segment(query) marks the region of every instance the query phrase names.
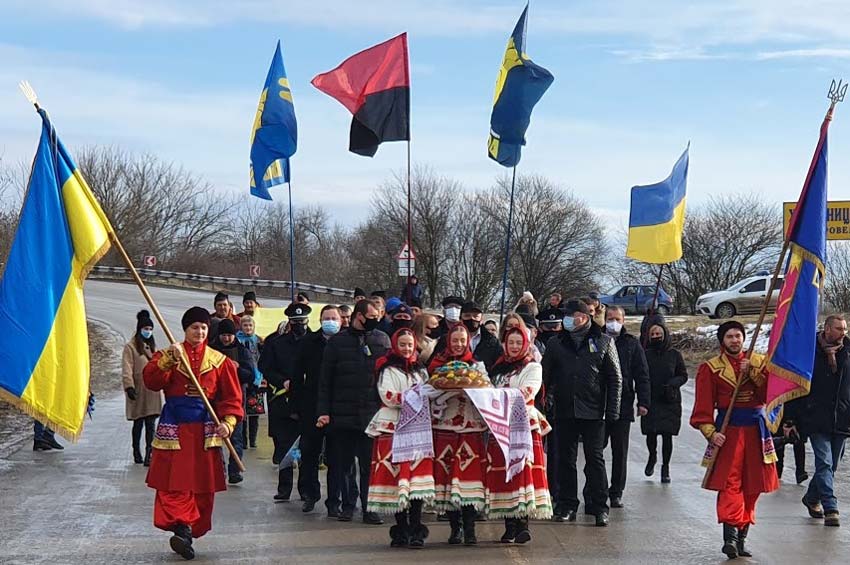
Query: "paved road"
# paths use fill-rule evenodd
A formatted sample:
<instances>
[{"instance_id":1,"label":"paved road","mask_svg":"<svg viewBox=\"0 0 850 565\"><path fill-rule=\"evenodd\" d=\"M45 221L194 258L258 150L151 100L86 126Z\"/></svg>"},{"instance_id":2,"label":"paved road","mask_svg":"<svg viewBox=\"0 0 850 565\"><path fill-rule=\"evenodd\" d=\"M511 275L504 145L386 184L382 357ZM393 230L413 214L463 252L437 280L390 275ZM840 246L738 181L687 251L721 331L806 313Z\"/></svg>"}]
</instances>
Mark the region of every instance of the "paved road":
<instances>
[{"instance_id":1,"label":"paved road","mask_svg":"<svg viewBox=\"0 0 850 565\"><path fill-rule=\"evenodd\" d=\"M400 561L443 562L454 560L524 563L722 563L719 526L714 523L714 495L699 488L702 473L697 463L704 443L698 433L684 427L674 454L671 486L643 477L645 448L638 429L634 428L625 509L612 511L610 528L596 529L588 516L573 524L538 523L533 526L534 541L526 547L504 546L494 542L501 535L501 523L479 524L479 547L447 547L448 527L443 523L431 523L432 535L425 551L390 550L386 528L327 520L319 510L305 516L297 503L275 504L271 501L277 474L270 463L271 445L263 437L259 449L246 451L247 481L217 496L213 533L197 542L198 563L326 563L330 561L388 563ZM118 396L100 402L93 422L86 427L83 439L63 452L34 453L25 448L0 461L0 500L2 504L0 563L117 563L182 562L167 549L167 535L151 525L153 492L144 486L145 469L132 463L129 445L130 426L123 418L123 399ZM829 529L807 518L799 501L803 487L784 482L780 491L762 499L750 544L757 557L751 563L847 563L850 540L850 522L842 529ZM93 281L86 288L90 316L111 325L119 334L128 335L134 327L133 316L142 303L134 286ZM176 322L186 305L211 303L211 294L154 288L154 294L169 320ZM839 498L850 502L846 465L840 472ZM692 385L685 388L685 403L692 402Z\"/></svg>"}]
</instances>

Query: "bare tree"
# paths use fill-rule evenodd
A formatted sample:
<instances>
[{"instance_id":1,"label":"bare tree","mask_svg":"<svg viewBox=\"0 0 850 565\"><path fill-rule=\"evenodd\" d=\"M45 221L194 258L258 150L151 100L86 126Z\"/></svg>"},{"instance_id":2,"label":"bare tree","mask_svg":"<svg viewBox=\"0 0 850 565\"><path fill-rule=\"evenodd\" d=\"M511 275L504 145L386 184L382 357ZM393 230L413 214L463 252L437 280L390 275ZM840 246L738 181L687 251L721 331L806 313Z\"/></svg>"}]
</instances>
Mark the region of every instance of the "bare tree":
<instances>
[{"instance_id":1,"label":"bare tree","mask_svg":"<svg viewBox=\"0 0 850 565\"><path fill-rule=\"evenodd\" d=\"M823 295L825 299L834 310L844 312L850 311L850 243L843 241L833 241L828 243L826 273Z\"/></svg>"},{"instance_id":2,"label":"bare tree","mask_svg":"<svg viewBox=\"0 0 850 565\"><path fill-rule=\"evenodd\" d=\"M559 290L564 295L583 294L596 287L608 264L608 247L601 221L584 202L568 191L560 188L544 177L536 175L523 175L517 178L515 193L515 210L512 228L512 245L509 272L510 303L526 289L539 298ZM510 194L510 178L506 176L500 178L485 205L486 212L497 219L502 235L507 229Z\"/></svg>"},{"instance_id":3,"label":"bare tree","mask_svg":"<svg viewBox=\"0 0 850 565\"><path fill-rule=\"evenodd\" d=\"M438 175L428 166L415 166L411 176L411 218L414 251L416 255L416 269L431 304L437 303L444 289L445 271L449 249L449 239L447 233L464 189L457 181ZM372 220L380 221L387 229L387 235L398 248L407 239L407 186L406 175L396 173L392 179L380 187L372 199ZM398 253L397 248L391 255Z\"/></svg>"}]
</instances>

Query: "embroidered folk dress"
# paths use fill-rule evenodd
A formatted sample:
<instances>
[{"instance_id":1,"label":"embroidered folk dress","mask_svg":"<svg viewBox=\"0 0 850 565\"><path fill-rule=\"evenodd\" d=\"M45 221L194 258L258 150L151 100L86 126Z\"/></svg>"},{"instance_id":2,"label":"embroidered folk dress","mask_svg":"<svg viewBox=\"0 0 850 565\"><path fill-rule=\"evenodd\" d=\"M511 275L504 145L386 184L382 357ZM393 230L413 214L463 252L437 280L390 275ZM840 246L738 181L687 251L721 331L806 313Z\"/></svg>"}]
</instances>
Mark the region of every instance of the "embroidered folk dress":
<instances>
[{"instance_id":1,"label":"embroidered folk dress","mask_svg":"<svg viewBox=\"0 0 850 565\"><path fill-rule=\"evenodd\" d=\"M494 386L518 389L523 396L528 414L532 439L533 459L528 459L523 470L506 482L507 467L503 451L491 436L487 447L488 467L486 479L487 518L517 518L548 519L552 517L553 512L546 472L546 462L541 438L552 430L544 415L539 412L534 404L534 400L542 385L542 366L535 362L530 362L517 371L492 378Z\"/></svg>"},{"instance_id":2,"label":"embroidered folk dress","mask_svg":"<svg viewBox=\"0 0 850 565\"><path fill-rule=\"evenodd\" d=\"M440 512L460 510L464 506L472 506L479 510L484 510L486 503L485 478L488 464L485 440L486 424L471 401L461 389L444 392L431 400L432 418L432 428L434 432L434 463L435 507ZM473 365L474 369L486 375L486 370L482 362L478 362Z\"/></svg>"},{"instance_id":3,"label":"embroidered folk dress","mask_svg":"<svg viewBox=\"0 0 850 565\"><path fill-rule=\"evenodd\" d=\"M428 377L427 372L424 368L408 373L395 366L388 366L379 373L377 389L383 405L371 420L366 430L366 434L374 439L367 507L367 511L388 514L394 514L408 510L411 500L433 501L434 495L433 459L429 457L420 457L414 461L397 463L392 462L393 435L399 420L404 392L418 384L424 383Z\"/></svg>"},{"instance_id":4,"label":"embroidered folk dress","mask_svg":"<svg viewBox=\"0 0 850 565\"><path fill-rule=\"evenodd\" d=\"M716 461L705 489L718 491L716 507L718 522L741 528L755 523L755 508L759 494L773 492L779 488L775 466L776 456L771 439L764 422L766 378L763 372L764 357L753 353L749 378L741 385L725 435L726 441L716 454ZM730 404L744 354L733 356L723 353L700 365L697 375L694 407L690 422L691 426L699 429L708 440L720 428L723 417Z\"/></svg>"},{"instance_id":5,"label":"embroidered folk dress","mask_svg":"<svg viewBox=\"0 0 850 565\"><path fill-rule=\"evenodd\" d=\"M223 441L197 392L192 385L185 368L179 365L163 351L158 351L143 370L144 384L151 390L164 392L166 401L161 414L154 441L151 463L147 477L147 485L157 491L154 508L154 526L170 532L177 524L190 525L193 537L200 537L210 530L215 492L226 490L222 452ZM192 369L220 420L230 425L231 429L243 418L243 403L236 365L222 354L208 347L205 342L194 346L185 341L182 345Z\"/></svg>"}]
</instances>

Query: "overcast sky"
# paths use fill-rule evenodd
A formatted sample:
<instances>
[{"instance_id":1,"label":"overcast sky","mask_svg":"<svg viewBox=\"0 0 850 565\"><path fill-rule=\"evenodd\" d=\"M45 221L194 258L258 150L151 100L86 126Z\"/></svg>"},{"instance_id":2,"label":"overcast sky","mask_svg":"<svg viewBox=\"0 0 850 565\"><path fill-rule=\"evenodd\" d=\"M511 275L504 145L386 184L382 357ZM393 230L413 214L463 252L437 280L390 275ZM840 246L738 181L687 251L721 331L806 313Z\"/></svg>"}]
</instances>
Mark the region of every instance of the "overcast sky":
<instances>
[{"instance_id":1,"label":"overcast sky","mask_svg":"<svg viewBox=\"0 0 850 565\"><path fill-rule=\"evenodd\" d=\"M489 186L503 169L485 156L495 78L508 37L525 3L518 1L494 0L240 0L144 0L5 0L0 5L0 152L6 160L31 159L39 133L39 122L16 88L21 78L31 81L69 148L92 144L113 144L176 162L213 183L218 191L247 195L249 136L258 98L277 39L281 40L299 125L299 147L292 162L295 205L324 204L338 222L351 226L366 215L372 190L406 162L404 143L384 144L372 160L347 152L350 113L308 83L315 74L332 69L347 56L406 30L409 34L412 80L413 159L459 180L469 189ZM556 80L535 111L519 171L541 173L579 194L616 229L627 223L629 187L664 179L689 140L692 156L687 199L693 205L713 195L755 191L769 201L794 200L800 192L827 104L826 93L831 77L850 77L850 3L845 0L730 0L726 1L534 0L529 11L527 54L554 74ZM830 142L831 199L850 198L850 102L837 112Z\"/></svg>"}]
</instances>

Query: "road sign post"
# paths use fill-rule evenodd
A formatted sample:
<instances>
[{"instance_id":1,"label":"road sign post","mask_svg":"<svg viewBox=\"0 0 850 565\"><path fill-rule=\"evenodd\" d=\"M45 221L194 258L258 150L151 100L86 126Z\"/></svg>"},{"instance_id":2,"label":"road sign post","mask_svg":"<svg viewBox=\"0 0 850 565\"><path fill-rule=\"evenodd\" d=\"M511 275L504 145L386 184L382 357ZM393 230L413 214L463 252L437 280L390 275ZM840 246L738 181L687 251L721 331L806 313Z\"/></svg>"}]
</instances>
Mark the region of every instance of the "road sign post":
<instances>
[{"instance_id":1,"label":"road sign post","mask_svg":"<svg viewBox=\"0 0 850 565\"><path fill-rule=\"evenodd\" d=\"M415 261L416 257L414 252L410 247L409 243L405 243L403 247L397 256L398 264L398 273L400 277L408 277L415 274Z\"/></svg>"},{"instance_id":2,"label":"road sign post","mask_svg":"<svg viewBox=\"0 0 850 565\"><path fill-rule=\"evenodd\" d=\"M260 277L260 266L258 265L250 265L249 270L249 277L251 278L255 278L255 279Z\"/></svg>"}]
</instances>

